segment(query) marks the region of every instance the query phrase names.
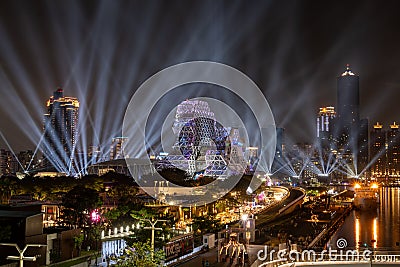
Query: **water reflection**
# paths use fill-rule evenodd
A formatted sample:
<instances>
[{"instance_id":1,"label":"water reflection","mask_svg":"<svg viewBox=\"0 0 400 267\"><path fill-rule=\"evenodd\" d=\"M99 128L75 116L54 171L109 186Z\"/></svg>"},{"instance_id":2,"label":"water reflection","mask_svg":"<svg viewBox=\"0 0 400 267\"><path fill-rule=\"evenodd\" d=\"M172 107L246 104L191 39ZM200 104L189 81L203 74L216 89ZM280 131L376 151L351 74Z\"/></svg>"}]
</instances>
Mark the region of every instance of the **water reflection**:
<instances>
[{"instance_id":1,"label":"water reflection","mask_svg":"<svg viewBox=\"0 0 400 267\"><path fill-rule=\"evenodd\" d=\"M372 247L376 248L378 245L378 211L353 211L355 218L355 240L354 245L357 249L361 246L368 247Z\"/></svg>"},{"instance_id":2,"label":"water reflection","mask_svg":"<svg viewBox=\"0 0 400 267\"><path fill-rule=\"evenodd\" d=\"M380 249L395 250L400 250L400 188L382 188L380 191L380 204L377 210L367 211L353 211L345 220L341 228L335 233L330 242L330 247L337 248L336 240L340 238L345 238L348 244L348 248L359 248L360 244L364 246L372 247Z\"/></svg>"}]
</instances>

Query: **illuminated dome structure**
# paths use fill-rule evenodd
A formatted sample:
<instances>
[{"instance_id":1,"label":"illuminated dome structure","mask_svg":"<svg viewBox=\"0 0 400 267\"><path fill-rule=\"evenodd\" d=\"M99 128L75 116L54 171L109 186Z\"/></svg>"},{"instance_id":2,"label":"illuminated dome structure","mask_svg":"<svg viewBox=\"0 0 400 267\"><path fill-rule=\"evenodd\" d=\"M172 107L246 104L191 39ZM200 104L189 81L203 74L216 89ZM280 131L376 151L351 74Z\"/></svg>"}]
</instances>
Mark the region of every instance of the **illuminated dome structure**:
<instances>
[{"instance_id":1,"label":"illuminated dome structure","mask_svg":"<svg viewBox=\"0 0 400 267\"><path fill-rule=\"evenodd\" d=\"M193 177L196 173L203 172L205 176L217 177L222 178L235 171L235 166L241 166L245 163L243 155L243 151L239 141L239 131L236 129L226 128L216 121L215 115L211 110L207 102L200 100L186 100L177 106L174 123L172 129L176 137L175 143L173 147L174 152L167 156L168 166L163 167L177 167L186 171L189 176ZM238 170L243 169L238 167Z\"/></svg>"},{"instance_id":2,"label":"illuminated dome structure","mask_svg":"<svg viewBox=\"0 0 400 267\"><path fill-rule=\"evenodd\" d=\"M207 102L199 100L187 100L180 104L177 108L175 120L173 128L174 133L177 135L177 142L175 145L186 159L193 157L197 159L207 151L211 149L218 151L219 154L224 154L225 146L225 142L228 136L227 132L215 119L214 113L211 111Z\"/></svg>"}]
</instances>

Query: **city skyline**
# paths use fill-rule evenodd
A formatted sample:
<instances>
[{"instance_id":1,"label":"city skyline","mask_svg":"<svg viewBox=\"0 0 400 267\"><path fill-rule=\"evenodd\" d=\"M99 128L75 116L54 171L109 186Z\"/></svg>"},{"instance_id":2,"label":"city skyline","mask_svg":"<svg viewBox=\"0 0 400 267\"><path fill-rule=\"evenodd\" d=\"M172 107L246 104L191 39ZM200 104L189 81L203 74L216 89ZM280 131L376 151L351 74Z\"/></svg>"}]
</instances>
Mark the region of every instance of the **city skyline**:
<instances>
[{"instance_id":1,"label":"city skyline","mask_svg":"<svg viewBox=\"0 0 400 267\"><path fill-rule=\"evenodd\" d=\"M21 266L154 266L294 266L299 262L305 266L322 266L335 260L335 265L381 265L400 262L400 135L400 48L400 1L352 0L323 1L319 0L256 0L252 1L206 0L68 0L2 0L0 7L0 265L18 261Z\"/></svg>"},{"instance_id":2,"label":"city skyline","mask_svg":"<svg viewBox=\"0 0 400 267\"><path fill-rule=\"evenodd\" d=\"M222 2L194 2L193 6L173 1L168 3L116 2L85 2L55 3L44 1L35 2L1 2L0 33L3 41L0 56L1 67L0 84L3 95L0 105L2 139L0 145L6 149L5 138L15 150L33 149L40 139L41 117L45 110L38 109L59 85L82 102L81 118L86 126L81 129L88 132L86 148L97 143L91 142L98 138L100 143L107 147L113 137L119 136L123 116L128 100L143 81L162 68L178 63L193 60L211 60L231 65L242 71L259 85L269 102L278 127L286 128L287 138L296 141L312 142L315 134L315 114L321 106L336 106L336 77L341 74L347 63L351 65L353 71L360 76L360 117L370 118L370 126L377 121L387 125L400 119L396 111L397 88L400 84L396 59L399 40L396 27L398 18L395 13L397 2L385 2L384 6L368 1L342 2L321 4L316 1L305 1L301 6L291 1L283 3L274 2L247 4L242 2L232 5ZM230 96L221 94L222 100L235 103ZM234 31L236 24L244 24L243 30ZM341 13L341 19L330 22L334 15ZM191 15L204 20L191 20ZM340 8L346 2L346 8ZM181 95L182 100L188 96Z\"/></svg>"}]
</instances>

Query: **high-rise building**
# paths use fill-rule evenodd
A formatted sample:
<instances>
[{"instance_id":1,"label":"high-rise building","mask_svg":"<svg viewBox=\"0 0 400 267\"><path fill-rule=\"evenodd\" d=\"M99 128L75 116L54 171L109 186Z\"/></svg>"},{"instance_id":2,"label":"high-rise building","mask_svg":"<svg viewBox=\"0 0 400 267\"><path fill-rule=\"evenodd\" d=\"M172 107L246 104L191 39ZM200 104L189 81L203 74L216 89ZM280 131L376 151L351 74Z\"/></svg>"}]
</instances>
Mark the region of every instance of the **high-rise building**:
<instances>
[{"instance_id":1,"label":"high-rise building","mask_svg":"<svg viewBox=\"0 0 400 267\"><path fill-rule=\"evenodd\" d=\"M92 145L88 147L88 151L87 154L89 158L89 162L92 164L96 163L100 161L104 161L104 159L102 159L102 153L100 147L101 146L99 146Z\"/></svg>"},{"instance_id":2,"label":"high-rise building","mask_svg":"<svg viewBox=\"0 0 400 267\"><path fill-rule=\"evenodd\" d=\"M390 125L390 128L387 133L387 175L390 177L398 177L400 174L400 135L399 126L400 125L395 122L394 123Z\"/></svg>"},{"instance_id":3,"label":"high-rise building","mask_svg":"<svg viewBox=\"0 0 400 267\"><path fill-rule=\"evenodd\" d=\"M327 150L331 149L331 146L333 138L333 122L336 116L336 113L334 107L330 106L326 107L319 108L319 112L317 118L317 139L322 150Z\"/></svg>"},{"instance_id":4,"label":"high-rise building","mask_svg":"<svg viewBox=\"0 0 400 267\"><path fill-rule=\"evenodd\" d=\"M371 160L373 163L371 169L371 173L374 178L383 178L387 179L400 177L400 138L399 123L393 122L387 131L383 130L383 126L379 123L375 124L371 133L371 145L370 149L371 153Z\"/></svg>"},{"instance_id":5,"label":"high-rise building","mask_svg":"<svg viewBox=\"0 0 400 267\"><path fill-rule=\"evenodd\" d=\"M63 89L59 87L47 101L46 104L47 112L44 116L44 146L43 150L47 168L52 166L59 171L70 174L73 169L74 165L73 161L78 132L77 133L78 122L79 102L77 98L64 96Z\"/></svg>"},{"instance_id":6,"label":"high-rise building","mask_svg":"<svg viewBox=\"0 0 400 267\"><path fill-rule=\"evenodd\" d=\"M18 170L19 172L28 171L37 167L37 160L36 156L32 150L27 150L25 151L20 151L17 156L19 161L21 165L18 165Z\"/></svg>"},{"instance_id":7,"label":"high-rise building","mask_svg":"<svg viewBox=\"0 0 400 267\"><path fill-rule=\"evenodd\" d=\"M358 151L358 137L360 116L359 107L359 76L352 72L348 64L345 71L337 78L337 119L335 125L335 136L338 147L344 153L351 153L354 157Z\"/></svg>"},{"instance_id":8,"label":"high-rise building","mask_svg":"<svg viewBox=\"0 0 400 267\"><path fill-rule=\"evenodd\" d=\"M352 72L348 64L347 63L346 69L337 79L337 110L336 117L334 120L334 131L333 136L335 148L343 164L349 164L354 166L354 173L357 175L361 173L369 174L365 172L369 161L369 143L368 120L366 119L360 120L359 81L359 76Z\"/></svg>"},{"instance_id":9,"label":"high-rise building","mask_svg":"<svg viewBox=\"0 0 400 267\"><path fill-rule=\"evenodd\" d=\"M4 149L0 149L0 175L6 175L10 174L15 173L18 171L18 164L16 160L11 151L6 150Z\"/></svg>"},{"instance_id":10,"label":"high-rise building","mask_svg":"<svg viewBox=\"0 0 400 267\"><path fill-rule=\"evenodd\" d=\"M370 160L369 141L369 120L365 118L359 121L358 138L358 143L357 148L358 146L357 163L358 173L363 172L363 170L365 174L365 168L367 167Z\"/></svg>"},{"instance_id":11,"label":"high-rise building","mask_svg":"<svg viewBox=\"0 0 400 267\"><path fill-rule=\"evenodd\" d=\"M370 134L371 140L371 148L370 146L371 159L373 163L371 167L371 175L377 178L384 177L386 173L386 131L383 130L383 125L377 122L373 127L373 129Z\"/></svg>"},{"instance_id":12,"label":"high-rise building","mask_svg":"<svg viewBox=\"0 0 400 267\"><path fill-rule=\"evenodd\" d=\"M112 140L110 152L110 160L122 159L124 158L123 147L124 142L128 141L127 140L127 137L116 137L112 139Z\"/></svg>"},{"instance_id":13,"label":"high-rise building","mask_svg":"<svg viewBox=\"0 0 400 267\"><path fill-rule=\"evenodd\" d=\"M293 169L297 176L301 176L301 178L307 177L310 178L316 178L317 176L314 169L315 165L311 164L315 162L315 157L316 153L315 148L312 144L306 143L297 143L293 144L288 154L288 158L292 165Z\"/></svg>"},{"instance_id":14,"label":"high-rise building","mask_svg":"<svg viewBox=\"0 0 400 267\"><path fill-rule=\"evenodd\" d=\"M287 157L285 139L285 129L283 128L278 128L277 126L276 131L276 147L275 151L274 160L271 167L271 170L282 170L287 163ZM277 176L281 174L281 172L276 172Z\"/></svg>"},{"instance_id":15,"label":"high-rise building","mask_svg":"<svg viewBox=\"0 0 400 267\"><path fill-rule=\"evenodd\" d=\"M275 158L278 159L283 157L284 150L285 146L284 141L284 128L276 128L276 145Z\"/></svg>"}]
</instances>

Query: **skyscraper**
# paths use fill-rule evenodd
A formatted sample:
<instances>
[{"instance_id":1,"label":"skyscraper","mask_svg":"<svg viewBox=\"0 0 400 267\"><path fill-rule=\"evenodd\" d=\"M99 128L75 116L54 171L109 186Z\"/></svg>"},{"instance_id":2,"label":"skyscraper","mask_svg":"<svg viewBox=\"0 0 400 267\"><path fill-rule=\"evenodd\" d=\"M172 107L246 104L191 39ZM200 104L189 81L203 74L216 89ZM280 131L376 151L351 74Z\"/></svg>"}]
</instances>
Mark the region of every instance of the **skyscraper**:
<instances>
[{"instance_id":1,"label":"skyscraper","mask_svg":"<svg viewBox=\"0 0 400 267\"><path fill-rule=\"evenodd\" d=\"M319 143L320 148L323 150L328 150L331 148L331 144L333 139L333 122L336 116L336 111L335 113L334 107L328 106L330 107L323 107L319 109L319 112L317 118L317 139Z\"/></svg>"},{"instance_id":2,"label":"skyscraper","mask_svg":"<svg viewBox=\"0 0 400 267\"><path fill-rule=\"evenodd\" d=\"M400 138L399 123L393 122L387 131L383 130L383 126L378 123L375 124L371 133L371 145L370 149L371 153L371 159L372 163L371 170L372 177L381 179L385 179L387 182L391 179L394 179L400 177Z\"/></svg>"},{"instance_id":3,"label":"skyscraper","mask_svg":"<svg viewBox=\"0 0 400 267\"><path fill-rule=\"evenodd\" d=\"M17 156L18 160L20 163L20 165L17 165L18 167L17 171L21 172L25 171L29 171L29 169L35 169L37 166L37 159L35 153L31 150L28 150L24 151L20 151Z\"/></svg>"},{"instance_id":4,"label":"skyscraper","mask_svg":"<svg viewBox=\"0 0 400 267\"><path fill-rule=\"evenodd\" d=\"M12 152L4 149L0 149L0 175L5 175L15 173L18 169L18 164Z\"/></svg>"},{"instance_id":5,"label":"skyscraper","mask_svg":"<svg viewBox=\"0 0 400 267\"><path fill-rule=\"evenodd\" d=\"M371 175L377 178L384 177L386 172L386 131L383 130L383 126L377 122L373 127L373 129L370 134L371 138L371 146L370 151L373 164L371 167Z\"/></svg>"},{"instance_id":6,"label":"skyscraper","mask_svg":"<svg viewBox=\"0 0 400 267\"><path fill-rule=\"evenodd\" d=\"M278 158L282 158L283 156L285 144L284 143L284 128L276 128L276 144L275 157Z\"/></svg>"},{"instance_id":7,"label":"skyscraper","mask_svg":"<svg viewBox=\"0 0 400 267\"><path fill-rule=\"evenodd\" d=\"M359 123L358 132L358 145L357 164L358 172L362 172L368 165L370 159L369 142L369 120L365 118L361 119L360 119Z\"/></svg>"},{"instance_id":8,"label":"skyscraper","mask_svg":"<svg viewBox=\"0 0 400 267\"><path fill-rule=\"evenodd\" d=\"M400 125L395 122L394 123L390 125L390 128L387 133L387 175L390 177L399 177L400 173L400 135L399 126Z\"/></svg>"},{"instance_id":9,"label":"skyscraper","mask_svg":"<svg viewBox=\"0 0 400 267\"><path fill-rule=\"evenodd\" d=\"M369 174L365 172L369 161L369 148L368 144L369 140L368 123L368 119L360 119L360 115L359 76L352 72L348 64L347 63L346 69L337 79L337 115L334 121L334 131L333 135L334 139L335 149L343 161L344 164L352 164L354 168L353 170L355 175L362 173Z\"/></svg>"},{"instance_id":10,"label":"skyscraper","mask_svg":"<svg viewBox=\"0 0 400 267\"><path fill-rule=\"evenodd\" d=\"M123 144L129 139L126 137L116 137L112 139L112 141L110 151L110 160L123 159L125 155L124 156L123 148Z\"/></svg>"},{"instance_id":11,"label":"skyscraper","mask_svg":"<svg viewBox=\"0 0 400 267\"><path fill-rule=\"evenodd\" d=\"M63 89L59 87L47 101L46 104L47 112L44 116L44 148L43 150L46 162L47 162L46 167L54 167L59 171L71 174L73 167L73 160L77 137L79 102L77 98L64 96Z\"/></svg>"},{"instance_id":12,"label":"skyscraper","mask_svg":"<svg viewBox=\"0 0 400 267\"><path fill-rule=\"evenodd\" d=\"M360 117L359 114L359 76L352 72L349 65L347 63L346 69L337 79L337 118L335 126L335 133L338 149L343 151L343 153L352 153L354 156L358 150L358 134Z\"/></svg>"}]
</instances>

